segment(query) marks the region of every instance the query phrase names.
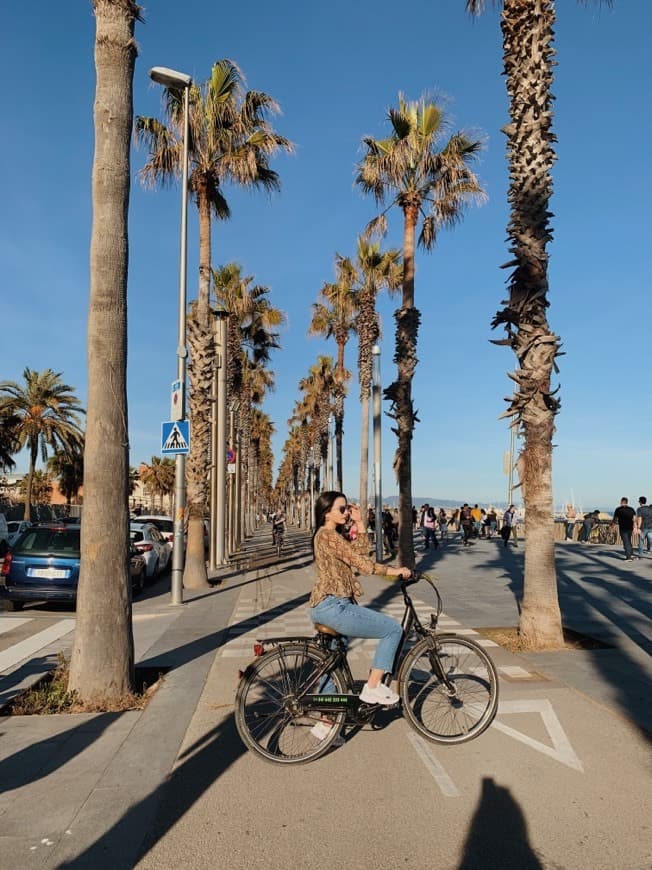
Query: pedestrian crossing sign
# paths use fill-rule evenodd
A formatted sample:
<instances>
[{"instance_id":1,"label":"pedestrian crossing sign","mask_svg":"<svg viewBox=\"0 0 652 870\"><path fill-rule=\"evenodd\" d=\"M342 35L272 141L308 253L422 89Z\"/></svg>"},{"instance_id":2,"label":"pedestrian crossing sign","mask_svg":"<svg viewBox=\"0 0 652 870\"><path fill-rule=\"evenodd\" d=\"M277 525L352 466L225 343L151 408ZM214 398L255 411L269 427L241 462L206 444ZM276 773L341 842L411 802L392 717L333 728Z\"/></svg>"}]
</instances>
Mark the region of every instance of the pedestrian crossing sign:
<instances>
[{"instance_id":1,"label":"pedestrian crossing sign","mask_svg":"<svg viewBox=\"0 0 652 870\"><path fill-rule=\"evenodd\" d=\"M177 421L162 422L161 443L161 455L171 455L188 454L190 450L190 429L188 420L181 420Z\"/></svg>"}]
</instances>

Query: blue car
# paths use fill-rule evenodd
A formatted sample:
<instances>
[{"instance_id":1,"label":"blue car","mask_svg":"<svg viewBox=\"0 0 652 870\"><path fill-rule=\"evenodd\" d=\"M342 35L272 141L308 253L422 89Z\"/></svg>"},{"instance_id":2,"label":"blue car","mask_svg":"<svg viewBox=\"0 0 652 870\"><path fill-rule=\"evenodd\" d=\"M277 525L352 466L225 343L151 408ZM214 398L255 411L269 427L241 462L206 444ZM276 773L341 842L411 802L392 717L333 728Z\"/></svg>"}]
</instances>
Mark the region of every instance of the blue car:
<instances>
[{"instance_id":1,"label":"blue car","mask_svg":"<svg viewBox=\"0 0 652 870\"><path fill-rule=\"evenodd\" d=\"M0 570L0 599L7 601L7 609L15 611L22 609L24 602L38 600L75 602L80 569L80 525L52 524L33 526L21 535L5 557Z\"/></svg>"}]
</instances>

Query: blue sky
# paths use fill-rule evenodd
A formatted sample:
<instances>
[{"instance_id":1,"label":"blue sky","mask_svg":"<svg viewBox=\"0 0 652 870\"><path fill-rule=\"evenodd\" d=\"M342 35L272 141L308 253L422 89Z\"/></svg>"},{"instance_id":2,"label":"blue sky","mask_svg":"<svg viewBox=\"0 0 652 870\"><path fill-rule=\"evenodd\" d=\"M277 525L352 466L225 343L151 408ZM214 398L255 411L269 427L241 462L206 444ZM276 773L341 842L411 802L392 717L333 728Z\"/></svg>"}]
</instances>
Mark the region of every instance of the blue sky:
<instances>
[{"instance_id":1,"label":"blue sky","mask_svg":"<svg viewBox=\"0 0 652 870\"><path fill-rule=\"evenodd\" d=\"M504 297L507 170L502 126L508 121L498 12L490 8L480 19L470 20L463 0L304 3L292 2L232 4L161 0L144 8L145 22L137 25L139 51L134 80L134 112L159 115L161 90L146 75L152 65L170 66L203 81L215 60L229 56L242 67L250 87L271 93L283 107L276 127L296 144L296 154L274 161L284 189L276 196L229 190L232 220L213 227L213 264L237 260L256 281L270 287L272 302L287 313L288 321L272 363L277 385L264 407L278 429L274 444L278 464L299 381L320 353L334 353L334 347L306 336L311 305L324 281L332 280L334 253L353 254L356 238L375 211L353 184L362 135L383 136L387 109L400 91L413 100L426 90L445 96L454 127L475 130L487 141L477 169L490 197L486 206L471 209L457 230L442 234L434 253L417 255L416 304L423 314L414 395L420 418L413 441L414 495L480 501L505 500L504 454L510 444L506 422L497 420L510 389L511 351L491 345L490 320ZM650 165L643 150L650 138L648 39L652 28L652 5L646 0L617 1L612 9L566 1L558 3L555 131L559 139L552 205L555 238L550 248L550 322L565 344L560 375L562 407L557 426L554 471L555 503L573 498L581 508L615 505L621 496L651 495L652 415L649 388L650 359ZM2 11L0 74L7 84L0 152L4 183L0 221L1 314L0 379L20 379L24 367L58 370L86 401L86 339L95 73L93 62L94 20L90 3L41 3L10 5ZM168 418L170 383L175 377L180 191L144 191L135 177L147 154L133 150L130 218L129 327L129 412L132 465L160 452L160 423ZM345 418L345 489L355 495L358 480L359 404L353 382ZM394 301L384 298L379 303L384 326L382 369L385 382L392 376ZM395 441L385 416L382 487L386 496L397 493L391 467ZM189 220L189 299L197 294L197 219L192 205ZM398 213L391 220L387 245L400 245L401 223ZM355 370L355 342L348 346L348 366Z\"/></svg>"}]
</instances>

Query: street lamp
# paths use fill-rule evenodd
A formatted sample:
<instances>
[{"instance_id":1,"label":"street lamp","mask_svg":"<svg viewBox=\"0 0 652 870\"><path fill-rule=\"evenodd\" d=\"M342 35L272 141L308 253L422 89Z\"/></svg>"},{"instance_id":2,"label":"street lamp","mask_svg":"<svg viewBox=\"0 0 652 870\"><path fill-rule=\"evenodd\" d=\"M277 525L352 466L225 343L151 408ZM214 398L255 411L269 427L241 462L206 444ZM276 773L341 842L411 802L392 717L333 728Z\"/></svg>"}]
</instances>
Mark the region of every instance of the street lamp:
<instances>
[{"instance_id":1,"label":"street lamp","mask_svg":"<svg viewBox=\"0 0 652 870\"><path fill-rule=\"evenodd\" d=\"M179 297L177 351L177 379L182 384L180 420L186 420L185 390L186 382L186 307L187 285L187 233L188 177L189 103L189 93L192 81L189 75L163 67L154 67L148 71L152 80L170 89L183 90L184 95L183 148L181 183L181 217L180 240ZM174 537L171 578L171 604L175 605L183 603L184 529L185 523L185 505L186 499L185 478L186 454L177 454L175 464L174 521Z\"/></svg>"},{"instance_id":2,"label":"street lamp","mask_svg":"<svg viewBox=\"0 0 652 870\"><path fill-rule=\"evenodd\" d=\"M216 354L213 381L213 410L211 424L211 481L210 504L210 538L209 565L212 571L225 563L225 534L226 464L226 423L227 405L226 401L227 335L227 324L228 312L222 306L214 310L215 320L215 348Z\"/></svg>"},{"instance_id":3,"label":"street lamp","mask_svg":"<svg viewBox=\"0 0 652 870\"><path fill-rule=\"evenodd\" d=\"M381 396L380 347L376 344L372 346L373 368L372 376L373 410L373 450L374 472L375 504L375 529L376 561L381 562L383 558L382 500L382 488L381 467L382 463L381 448Z\"/></svg>"}]
</instances>

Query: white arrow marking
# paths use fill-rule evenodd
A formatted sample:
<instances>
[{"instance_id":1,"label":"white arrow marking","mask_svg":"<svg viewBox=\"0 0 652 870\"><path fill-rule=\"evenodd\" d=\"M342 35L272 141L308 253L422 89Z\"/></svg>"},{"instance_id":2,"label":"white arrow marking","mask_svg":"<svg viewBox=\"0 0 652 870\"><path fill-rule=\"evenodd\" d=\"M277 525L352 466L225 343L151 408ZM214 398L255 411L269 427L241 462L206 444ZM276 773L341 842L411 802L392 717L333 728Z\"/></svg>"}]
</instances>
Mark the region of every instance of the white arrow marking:
<instances>
[{"instance_id":1,"label":"white arrow marking","mask_svg":"<svg viewBox=\"0 0 652 870\"><path fill-rule=\"evenodd\" d=\"M569 767L583 773L583 766L573 749L548 699L530 700L500 701L498 715L525 713L538 713L541 717L552 742L551 747L495 719L492 727Z\"/></svg>"}]
</instances>

